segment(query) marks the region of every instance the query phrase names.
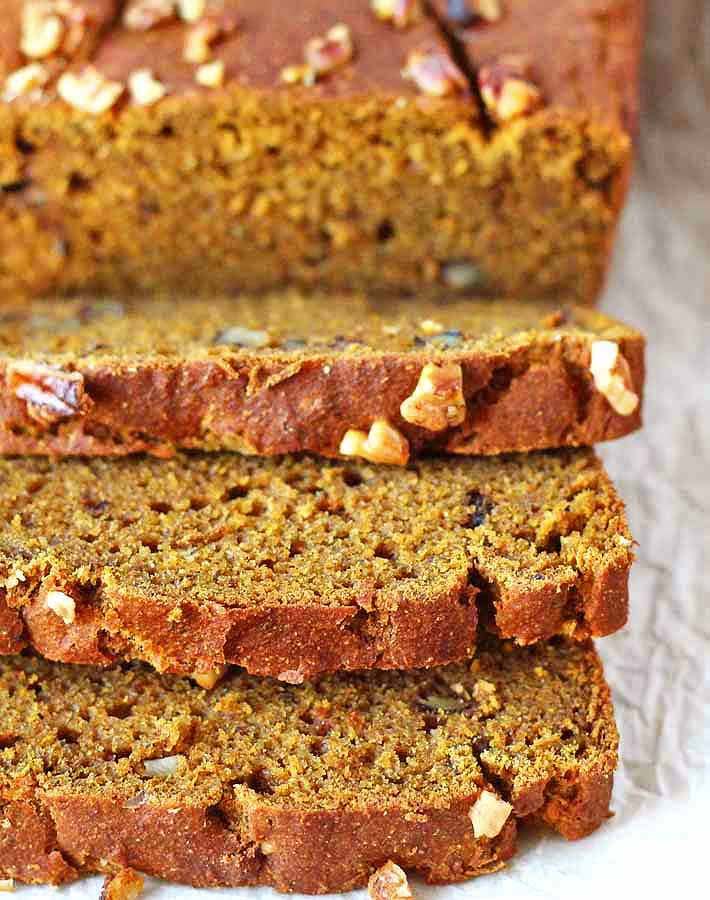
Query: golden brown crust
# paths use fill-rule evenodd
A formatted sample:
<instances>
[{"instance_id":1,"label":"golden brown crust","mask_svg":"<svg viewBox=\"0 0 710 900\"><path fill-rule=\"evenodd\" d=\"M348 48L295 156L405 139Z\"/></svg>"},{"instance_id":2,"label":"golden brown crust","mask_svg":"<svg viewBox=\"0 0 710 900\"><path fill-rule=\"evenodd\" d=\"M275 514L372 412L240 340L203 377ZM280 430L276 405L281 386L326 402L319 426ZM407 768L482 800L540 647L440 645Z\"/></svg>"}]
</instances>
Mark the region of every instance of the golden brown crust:
<instances>
[{"instance_id":1,"label":"golden brown crust","mask_svg":"<svg viewBox=\"0 0 710 900\"><path fill-rule=\"evenodd\" d=\"M618 415L595 386L589 367L591 345L601 339L617 341L630 372L629 389L642 399L644 378L644 341L639 333L602 315L575 308L470 299L441 305L423 300L412 306L402 301L385 305L354 296L338 297L332 323L320 321L330 306L325 296L304 297L288 292L261 300L212 298L208 313L200 302L184 301L172 335L166 334L165 321L175 302L157 299L109 304L113 311L101 316L102 305L86 300L67 301L61 309L42 302L5 314L0 363L0 452L12 455L41 454L122 455L142 451L165 457L179 448L236 449L261 455L307 451L335 457L344 434L352 428L367 431L376 419L386 419L407 439L410 458L434 450L468 454L488 454L590 444L627 435L641 425L641 402L630 415ZM415 391L425 366L460 367L463 409L454 424L426 428L404 416L402 405ZM40 369L80 380L83 403L61 416L40 415L12 374L22 365L26 383L34 360ZM272 341L266 348L252 349L214 344L232 326ZM442 332L426 335L421 324Z\"/></svg>"}]
</instances>

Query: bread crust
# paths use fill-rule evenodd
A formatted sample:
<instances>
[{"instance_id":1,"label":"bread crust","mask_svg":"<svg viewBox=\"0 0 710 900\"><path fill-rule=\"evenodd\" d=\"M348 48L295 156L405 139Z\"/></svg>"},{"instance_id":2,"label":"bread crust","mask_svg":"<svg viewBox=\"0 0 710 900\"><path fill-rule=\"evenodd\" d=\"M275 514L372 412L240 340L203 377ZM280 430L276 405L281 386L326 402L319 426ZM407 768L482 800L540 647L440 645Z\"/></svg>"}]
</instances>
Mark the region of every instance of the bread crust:
<instances>
[{"instance_id":1,"label":"bread crust","mask_svg":"<svg viewBox=\"0 0 710 900\"><path fill-rule=\"evenodd\" d=\"M375 867L388 858L433 884L456 883L500 868L515 855L518 819L512 816L497 839L474 839L469 813L476 796L462 797L445 809L420 809L416 821L402 810L377 810L274 814L268 807L231 811L229 816L220 815L211 808L153 808L146 810L126 810L119 801L38 795L32 800L0 804L0 815L12 823L12 845L0 834L0 870L22 882L61 884L85 875L129 867L159 878L200 887L268 885L282 892L317 894L346 891L364 886ZM539 817L570 841L593 832L608 817L613 777L600 773L566 785L567 798L560 789L542 790L540 796L522 795L515 803L530 816ZM280 849L266 855L258 848L268 840ZM241 830L229 827L238 820Z\"/></svg>"},{"instance_id":2,"label":"bread crust","mask_svg":"<svg viewBox=\"0 0 710 900\"><path fill-rule=\"evenodd\" d=\"M295 683L329 672L375 668L408 669L437 666L465 658L475 646L479 612L475 601L479 590L469 585L459 593L420 603L403 602L394 610L381 612L360 607L273 607L261 610L230 609L215 603L181 603L183 615L179 629L168 618L174 604L119 592L98 601L95 597L79 608L74 622L67 626L45 605L50 586L44 585L31 603L10 608L0 589L0 653L12 654L28 646L49 660L106 667L139 656L163 671L185 674L211 671L226 663L242 666L252 674L270 676ZM601 637L621 629L628 618L628 590L629 566L602 568L594 582L579 589L575 586L513 592L493 602L490 592L479 601L486 611L492 606L494 612L483 617L487 625L502 636L528 645L571 630L578 638Z\"/></svg>"}]
</instances>

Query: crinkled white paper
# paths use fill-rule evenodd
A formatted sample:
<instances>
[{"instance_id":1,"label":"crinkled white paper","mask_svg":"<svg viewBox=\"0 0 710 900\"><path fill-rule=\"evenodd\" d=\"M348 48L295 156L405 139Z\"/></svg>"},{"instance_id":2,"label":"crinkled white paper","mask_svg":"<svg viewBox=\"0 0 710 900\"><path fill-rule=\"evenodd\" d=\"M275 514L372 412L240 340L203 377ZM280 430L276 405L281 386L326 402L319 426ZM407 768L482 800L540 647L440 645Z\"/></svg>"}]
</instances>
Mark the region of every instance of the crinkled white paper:
<instances>
[{"instance_id":1,"label":"crinkled white paper","mask_svg":"<svg viewBox=\"0 0 710 900\"><path fill-rule=\"evenodd\" d=\"M572 844L543 830L522 836L519 855L501 873L449 888L433 888L414 882L415 894L422 900L511 900L668 897L679 900L710 896L710 519L710 0L655 0L647 57L643 124L636 178L604 307L648 334L648 384L645 431L601 451L627 505L633 529L640 545L632 580L632 614L628 629L599 643L614 694L622 740L621 761L614 797L615 816L590 838ZM198 900L217 897L232 900L267 900L276 896L270 889L198 891L150 881L145 900ZM92 878L59 890L17 887L17 900L85 900L99 896L101 880Z\"/></svg>"}]
</instances>

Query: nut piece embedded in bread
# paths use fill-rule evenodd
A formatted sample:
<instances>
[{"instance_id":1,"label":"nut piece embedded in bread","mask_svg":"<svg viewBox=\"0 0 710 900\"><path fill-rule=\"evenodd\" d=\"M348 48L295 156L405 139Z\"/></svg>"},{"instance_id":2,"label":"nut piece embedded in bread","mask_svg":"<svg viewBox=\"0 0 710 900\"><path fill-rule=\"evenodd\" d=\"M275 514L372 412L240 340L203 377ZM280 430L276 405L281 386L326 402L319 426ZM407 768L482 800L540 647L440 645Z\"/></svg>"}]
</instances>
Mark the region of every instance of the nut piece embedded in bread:
<instances>
[{"instance_id":1,"label":"nut piece embedded in bread","mask_svg":"<svg viewBox=\"0 0 710 900\"><path fill-rule=\"evenodd\" d=\"M102 889L99 900L136 900L143 891L144 887L144 878L132 869L124 868L114 875L106 877Z\"/></svg>"},{"instance_id":2,"label":"nut piece embedded in bread","mask_svg":"<svg viewBox=\"0 0 710 900\"><path fill-rule=\"evenodd\" d=\"M228 665L219 666L208 672L196 672L192 674L192 680L201 687L207 690L213 689L219 681L223 678L227 671Z\"/></svg>"},{"instance_id":3,"label":"nut piece embedded in bread","mask_svg":"<svg viewBox=\"0 0 710 900\"><path fill-rule=\"evenodd\" d=\"M75 620L76 610L76 604L73 598L64 592L57 590L48 591L45 601L46 605L50 609L68 626L73 624Z\"/></svg>"},{"instance_id":4,"label":"nut piece embedded in bread","mask_svg":"<svg viewBox=\"0 0 710 900\"><path fill-rule=\"evenodd\" d=\"M390 860L375 871L368 881L368 894L371 900L412 900L413 896L408 881L407 876L403 869L394 862Z\"/></svg>"},{"instance_id":5,"label":"nut piece embedded in bread","mask_svg":"<svg viewBox=\"0 0 710 900\"><path fill-rule=\"evenodd\" d=\"M409 446L407 440L397 429L384 419L377 419L371 426L368 433L354 429L349 429L344 436L340 444L339 451L343 456L355 456L377 464L405 465L409 458Z\"/></svg>"},{"instance_id":6,"label":"nut piece embedded in bread","mask_svg":"<svg viewBox=\"0 0 710 900\"><path fill-rule=\"evenodd\" d=\"M401 403L400 412L403 419L411 424L433 431L439 431L459 425L466 419L466 404L463 392L463 381L461 364L455 363L440 365L429 363L422 370L415 391Z\"/></svg>"},{"instance_id":7,"label":"nut piece embedded in bread","mask_svg":"<svg viewBox=\"0 0 710 900\"><path fill-rule=\"evenodd\" d=\"M628 416L635 412L639 404L639 397L631 388L632 381L630 369L628 363L621 353L618 344L611 341L593 341L591 349L590 368L597 390L605 396L611 406L619 415Z\"/></svg>"},{"instance_id":8,"label":"nut piece embedded in bread","mask_svg":"<svg viewBox=\"0 0 710 900\"><path fill-rule=\"evenodd\" d=\"M470 814L475 838L485 837L496 838L500 833L509 817L513 808L511 804L501 799L489 791L483 790L471 809Z\"/></svg>"}]
</instances>

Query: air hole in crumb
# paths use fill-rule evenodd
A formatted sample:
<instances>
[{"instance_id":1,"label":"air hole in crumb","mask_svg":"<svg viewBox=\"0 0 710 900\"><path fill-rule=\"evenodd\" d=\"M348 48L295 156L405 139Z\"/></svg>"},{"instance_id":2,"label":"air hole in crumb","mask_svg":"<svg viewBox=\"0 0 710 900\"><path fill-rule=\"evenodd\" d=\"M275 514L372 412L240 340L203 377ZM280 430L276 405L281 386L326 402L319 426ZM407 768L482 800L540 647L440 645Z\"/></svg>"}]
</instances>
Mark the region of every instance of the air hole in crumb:
<instances>
[{"instance_id":1,"label":"air hole in crumb","mask_svg":"<svg viewBox=\"0 0 710 900\"><path fill-rule=\"evenodd\" d=\"M81 540L85 542L86 543L92 543L96 541L98 536L94 534L86 534L81 536Z\"/></svg>"},{"instance_id":2,"label":"air hole in crumb","mask_svg":"<svg viewBox=\"0 0 710 900\"><path fill-rule=\"evenodd\" d=\"M558 554L561 552L562 547L561 540L561 535L554 533L549 535L542 550L549 553Z\"/></svg>"},{"instance_id":3,"label":"air hole in crumb","mask_svg":"<svg viewBox=\"0 0 710 900\"><path fill-rule=\"evenodd\" d=\"M159 545L159 541L155 538L149 537L141 538L141 542L142 546L147 547L151 553L157 553Z\"/></svg>"},{"instance_id":4,"label":"air hole in crumb","mask_svg":"<svg viewBox=\"0 0 710 900\"><path fill-rule=\"evenodd\" d=\"M29 187L31 183L29 179L20 179L13 182L8 182L0 185L0 190L2 193L9 194L21 193Z\"/></svg>"},{"instance_id":5,"label":"air hole in crumb","mask_svg":"<svg viewBox=\"0 0 710 900\"><path fill-rule=\"evenodd\" d=\"M249 486L245 485L234 485L226 490L222 501L232 501L236 499L246 497L249 492Z\"/></svg>"},{"instance_id":6,"label":"air hole in crumb","mask_svg":"<svg viewBox=\"0 0 710 900\"><path fill-rule=\"evenodd\" d=\"M166 124L161 127L159 132L159 136L166 138L171 138L175 136L175 132L174 127L170 124Z\"/></svg>"},{"instance_id":7,"label":"air hole in crumb","mask_svg":"<svg viewBox=\"0 0 710 900\"><path fill-rule=\"evenodd\" d=\"M495 369L488 387L495 391L503 391L508 389L513 379L513 369L509 366L502 366Z\"/></svg>"},{"instance_id":8,"label":"air hole in crumb","mask_svg":"<svg viewBox=\"0 0 710 900\"><path fill-rule=\"evenodd\" d=\"M255 792L262 795L268 795L273 794L273 788L269 779L269 773L263 769L258 769L252 773L246 781L246 785Z\"/></svg>"},{"instance_id":9,"label":"air hole in crumb","mask_svg":"<svg viewBox=\"0 0 710 900\"><path fill-rule=\"evenodd\" d=\"M428 734L430 733L438 727L440 723L437 715L430 712L428 712L423 714L423 727L424 731Z\"/></svg>"},{"instance_id":10,"label":"air hole in crumb","mask_svg":"<svg viewBox=\"0 0 710 900\"><path fill-rule=\"evenodd\" d=\"M164 514L168 513L172 511L172 507L170 503L159 501L154 501L150 503L150 509L157 513Z\"/></svg>"},{"instance_id":11,"label":"air hole in crumb","mask_svg":"<svg viewBox=\"0 0 710 900\"><path fill-rule=\"evenodd\" d=\"M246 511L246 515L255 517L260 516L264 513L265 509L264 505L256 500L252 504L250 509Z\"/></svg>"},{"instance_id":12,"label":"air hole in crumb","mask_svg":"<svg viewBox=\"0 0 710 900\"><path fill-rule=\"evenodd\" d=\"M273 571L275 566L275 560L267 558L260 561L259 564L260 566L268 569Z\"/></svg>"},{"instance_id":13,"label":"air hole in crumb","mask_svg":"<svg viewBox=\"0 0 710 900\"><path fill-rule=\"evenodd\" d=\"M380 542L375 549L374 553L375 557L391 561L395 556L395 551L391 546L384 542Z\"/></svg>"},{"instance_id":14,"label":"air hole in crumb","mask_svg":"<svg viewBox=\"0 0 710 900\"><path fill-rule=\"evenodd\" d=\"M90 180L78 172L72 172L69 177L67 187L68 193L79 193L87 190L90 186Z\"/></svg>"},{"instance_id":15,"label":"air hole in crumb","mask_svg":"<svg viewBox=\"0 0 710 900\"><path fill-rule=\"evenodd\" d=\"M12 748L17 742L19 738L15 735L5 734L0 734L0 750Z\"/></svg>"},{"instance_id":16,"label":"air hole in crumb","mask_svg":"<svg viewBox=\"0 0 710 900\"><path fill-rule=\"evenodd\" d=\"M309 748L311 753L315 756L319 757L323 755L328 749L326 741L317 737L316 739L312 740Z\"/></svg>"},{"instance_id":17,"label":"air hole in crumb","mask_svg":"<svg viewBox=\"0 0 710 900\"><path fill-rule=\"evenodd\" d=\"M392 223L389 219L384 219L378 225L376 233L377 240L382 243L389 241L395 236L395 229Z\"/></svg>"},{"instance_id":18,"label":"air hole in crumb","mask_svg":"<svg viewBox=\"0 0 710 900\"><path fill-rule=\"evenodd\" d=\"M574 733L572 729L568 728L563 728L560 733L561 740L569 740L574 737Z\"/></svg>"},{"instance_id":19,"label":"air hole in crumb","mask_svg":"<svg viewBox=\"0 0 710 900\"><path fill-rule=\"evenodd\" d=\"M289 557L293 558L302 554L305 548L305 543L299 540L295 540L291 542L289 550Z\"/></svg>"},{"instance_id":20,"label":"air hole in crumb","mask_svg":"<svg viewBox=\"0 0 710 900\"><path fill-rule=\"evenodd\" d=\"M362 485L363 479L359 473L350 469L343 470L342 476L344 483L349 487L356 487Z\"/></svg>"},{"instance_id":21,"label":"air hole in crumb","mask_svg":"<svg viewBox=\"0 0 710 900\"><path fill-rule=\"evenodd\" d=\"M227 815L221 807L217 805L214 805L207 808L207 817L226 830L233 830L233 824Z\"/></svg>"},{"instance_id":22,"label":"air hole in crumb","mask_svg":"<svg viewBox=\"0 0 710 900\"><path fill-rule=\"evenodd\" d=\"M63 743L68 744L76 744L79 740L79 733L76 731L67 727L60 727L57 731L57 739Z\"/></svg>"},{"instance_id":23,"label":"air hole in crumb","mask_svg":"<svg viewBox=\"0 0 710 900\"><path fill-rule=\"evenodd\" d=\"M493 509L494 505L488 497L476 490L469 492L468 503L472 508L472 512L467 523L467 527L472 528L477 528L484 524L488 516Z\"/></svg>"},{"instance_id":24,"label":"air hole in crumb","mask_svg":"<svg viewBox=\"0 0 710 900\"><path fill-rule=\"evenodd\" d=\"M194 511L199 511L203 509L209 505L209 500L205 497L194 497L190 499L190 509Z\"/></svg>"},{"instance_id":25,"label":"air hole in crumb","mask_svg":"<svg viewBox=\"0 0 710 900\"><path fill-rule=\"evenodd\" d=\"M107 708L107 713L110 717L118 719L126 719L132 714L133 704L128 702L118 702Z\"/></svg>"},{"instance_id":26,"label":"air hole in crumb","mask_svg":"<svg viewBox=\"0 0 710 900\"><path fill-rule=\"evenodd\" d=\"M371 766L374 764L376 756L376 751L371 747L367 747L360 753L360 762L366 766Z\"/></svg>"},{"instance_id":27,"label":"air hole in crumb","mask_svg":"<svg viewBox=\"0 0 710 900\"><path fill-rule=\"evenodd\" d=\"M36 146L31 142L19 135L17 135L15 139L15 148L21 153L25 155L30 155L36 151Z\"/></svg>"}]
</instances>

